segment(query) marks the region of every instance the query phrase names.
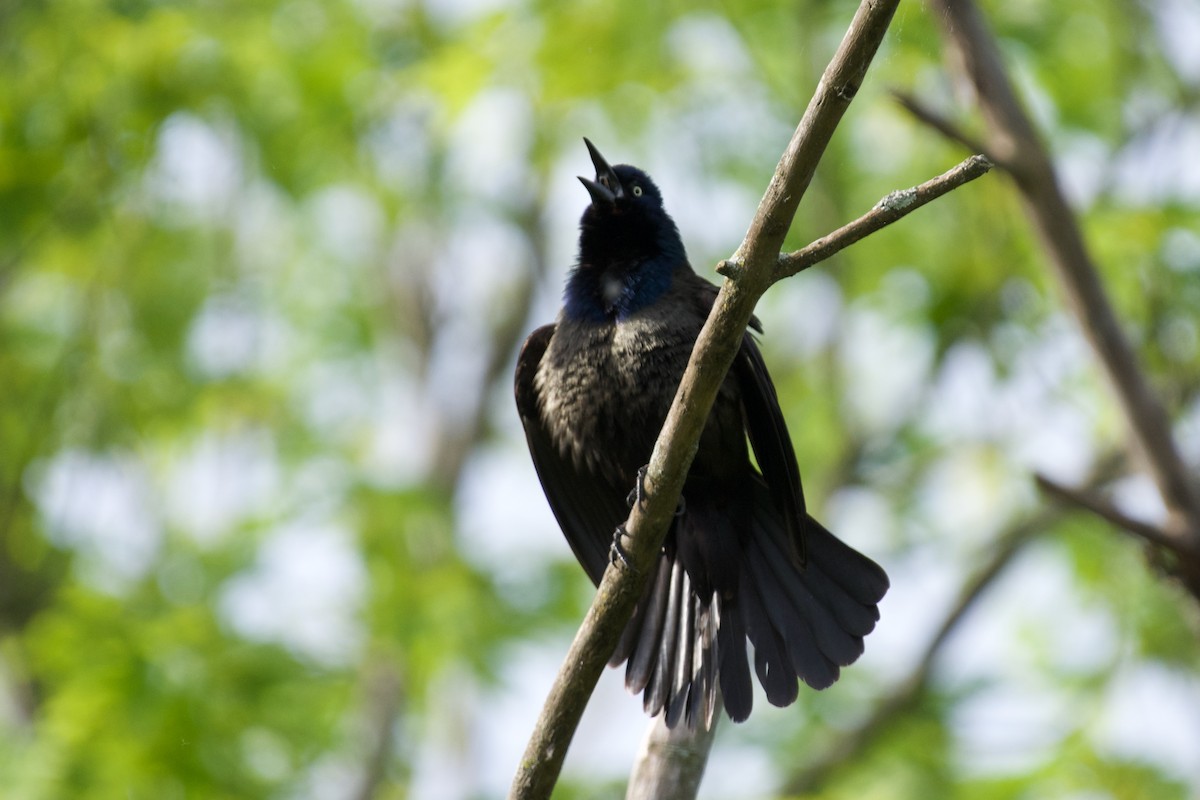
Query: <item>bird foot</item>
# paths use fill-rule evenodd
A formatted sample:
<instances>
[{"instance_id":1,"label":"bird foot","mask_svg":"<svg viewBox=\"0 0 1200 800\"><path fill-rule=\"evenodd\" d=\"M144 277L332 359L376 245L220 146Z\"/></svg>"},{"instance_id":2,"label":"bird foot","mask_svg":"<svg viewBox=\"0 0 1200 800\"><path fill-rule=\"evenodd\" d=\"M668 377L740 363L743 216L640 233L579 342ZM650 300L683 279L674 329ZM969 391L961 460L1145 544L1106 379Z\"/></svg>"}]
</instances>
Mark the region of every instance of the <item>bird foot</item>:
<instances>
[{"instance_id":1,"label":"bird foot","mask_svg":"<svg viewBox=\"0 0 1200 800\"><path fill-rule=\"evenodd\" d=\"M609 553L610 563L614 565L619 561L627 568L631 569L635 569L630 561L628 554L624 546L622 545L621 540L629 536L624 524L621 524L616 527Z\"/></svg>"},{"instance_id":2,"label":"bird foot","mask_svg":"<svg viewBox=\"0 0 1200 800\"><path fill-rule=\"evenodd\" d=\"M640 507L644 502L646 495L644 481L648 471L648 465L639 468L637 472L637 477L635 487L628 495L626 499L628 507L632 509L635 505ZM681 495L674 513L675 518L681 517L686 511L686 499Z\"/></svg>"},{"instance_id":3,"label":"bird foot","mask_svg":"<svg viewBox=\"0 0 1200 800\"><path fill-rule=\"evenodd\" d=\"M635 487L627 497L627 507L632 508L636 505L641 507L646 495L644 481L648 472L648 465L644 465L637 470L637 475Z\"/></svg>"}]
</instances>

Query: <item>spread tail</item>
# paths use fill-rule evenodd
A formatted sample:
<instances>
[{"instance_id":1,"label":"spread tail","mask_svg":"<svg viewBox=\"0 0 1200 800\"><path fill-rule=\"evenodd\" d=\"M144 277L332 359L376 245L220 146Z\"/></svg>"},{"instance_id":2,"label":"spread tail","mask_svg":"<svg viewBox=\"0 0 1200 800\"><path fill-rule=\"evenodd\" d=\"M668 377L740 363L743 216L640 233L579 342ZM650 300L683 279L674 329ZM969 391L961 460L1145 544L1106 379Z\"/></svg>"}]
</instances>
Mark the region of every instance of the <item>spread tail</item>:
<instances>
[{"instance_id":1,"label":"spread tail","mask_svg":"<svg viewBox=\"0 0 1200 800\"><path fill-rule=\"evenodd\" d=\"M770 703L782 707L796 701L799 679L815 689L825 689L837 680L841 668L854 662L864 651L863 638L873 629L879 617L878 604L890 586L885 571L873 561L842 542L810 516L805 519L806 566L799 566L789 542L789 530L767 499L754 504L751 535L744 538L737 592L700 598L674 550L663 552L654 575L609 664L626 663L626 688L642 695L646 711L653 716L665 712L669 728L683 719L690 728L700 724L709 727L718 701L718 686L727 713L735 722L747 719L752 707L753 694L746 645L747 637L754 648L754 669Z\"/></svg>"}]
</instances>

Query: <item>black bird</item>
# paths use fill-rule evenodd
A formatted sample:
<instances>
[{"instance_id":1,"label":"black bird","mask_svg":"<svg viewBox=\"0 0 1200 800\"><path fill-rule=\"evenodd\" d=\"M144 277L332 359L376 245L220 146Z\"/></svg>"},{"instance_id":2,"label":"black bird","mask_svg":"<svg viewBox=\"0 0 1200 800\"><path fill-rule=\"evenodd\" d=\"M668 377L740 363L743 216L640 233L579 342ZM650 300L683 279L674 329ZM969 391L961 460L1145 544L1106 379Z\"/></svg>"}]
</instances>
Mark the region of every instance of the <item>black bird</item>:
<instances>
[{"instance_id":1,"label":"black bird","mask_svg":"<svg viewBox=\"0 0 1200 800\"><path fill-rule=\"evenodd\" d=\"M879 618L877 605L889 586L884 569L837 539L806 512L796 460L776 394L759 349L748 331L711 411L653 576L610 663L627 662L626 686L644 694L644 709L653 716L665 710L667 723L710 726L719 685L729 717L740 722L750 714L753 694L745 638L753 644L755 669L770 703L784 707L797 699L799 678L815 689L827 688L863 651L863 639ZM520 352L515 375L516 401L533 461L550 505L581 566L596 585L619 546L620 527L640 487L639 468L647 463L695 342L718 290L691 269L678 231L653 180L630 165L610 166L587 139L596 180L580 179L592 198L581 219L578 260L566 283L563 308L556 322L533 331ZM750 461L751 446L762 474Z\"/></svg>"}]
</instances>

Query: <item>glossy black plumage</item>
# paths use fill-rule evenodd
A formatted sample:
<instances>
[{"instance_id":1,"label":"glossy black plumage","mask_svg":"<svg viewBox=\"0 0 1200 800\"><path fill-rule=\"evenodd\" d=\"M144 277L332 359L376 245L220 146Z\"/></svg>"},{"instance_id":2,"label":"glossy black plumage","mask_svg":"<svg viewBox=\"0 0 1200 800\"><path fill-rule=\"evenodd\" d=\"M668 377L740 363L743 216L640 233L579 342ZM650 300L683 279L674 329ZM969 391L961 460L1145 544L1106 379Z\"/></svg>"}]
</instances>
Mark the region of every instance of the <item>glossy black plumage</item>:
<instances>
[{"instance_id":1,"label":"glossy black plumage","mask_svg":"<svg viewBox=\"0 0 1200 800\"><path fill-rule=\"evenodd\" d=\"M683 491L684 509L671 526L656 570L611 662L625 663L629 690L642 693L648 713L666 712L668 724L710 725L719 685L729 717L741 722L750 714L753 695L745 639L754 646L754 668L770 702L784 706L796 700L799 679L823 689L863 652L863 637L873 629L888 581L882 568L837 539L806 513L794 452L765 362L748 332L711 412ZM558 322L537 329L527 340L517 361L515 396L533 461L551 507L576 557L595 584L607 566L614 530L628 516L627 497L636 484L638 467L646 464L697 337L717 294L716 287L692 271L675 224L665 212L659 190L645 173L627 165L610 166L588 141L596 180L580 179L593 200L581 218L579 260L569 277ZM748 441L762 472L751 465Z\"/></svg>"}]
</instances>

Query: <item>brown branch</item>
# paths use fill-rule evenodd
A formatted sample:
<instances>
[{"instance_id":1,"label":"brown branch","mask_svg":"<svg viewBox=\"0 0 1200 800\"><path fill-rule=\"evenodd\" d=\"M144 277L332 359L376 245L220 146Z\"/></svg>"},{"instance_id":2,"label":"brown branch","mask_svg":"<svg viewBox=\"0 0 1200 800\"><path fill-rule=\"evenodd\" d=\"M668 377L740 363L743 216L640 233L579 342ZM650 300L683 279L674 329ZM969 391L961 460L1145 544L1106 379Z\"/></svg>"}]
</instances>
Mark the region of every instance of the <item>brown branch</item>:
<instances>
[{"instance_id":1,"label":"brown branch","mask_svg":"<svg viewBox=\"0 0 1200 800\"><path fill-rule=\"evenodd\" d=\"M684 724L668 730L662 715L652 722L642 743L627 789L625 800L655 800L666 797L679 798L696 797L716 731L718 716L714 717L712 726L706 731L702 725L691 731Z\"/></svg>"},{"instance_id":2,"label":"brown branch","mask_svg":"<svg viewBox=\"0 0 1200 800\"><path fill-rule=\"evenodd\" d=\"M429 484L449 494L456 485L467 458L483 434L492 389L507 376L511 355L520 341L532 306L535 281L547 272L546 236L543 227L543 205L540 197L517 210L513 221L525 237L533 256L525 269L505 291L512 300L498 305L498 317L494 320L487 338L490 345L482 374L478 396L472 399L474 404L465 418L455 420L452 425L444 418L437 420L435 434L434 461L429 471ZM431 337L426 346L430 349L435 345Z\"/></svg>"},{"instance_id":3,"label":"brown branch","mask_svg":"<svg viewBox=\"0 0 1200 800\"><path fill-rule=\"evenodd\" d=\"M781 246L801 198L842 115L857 92L895 12L898 0L864 0L826 71L781 160L735 260L744 267L738 279L725 281L698 340L651 458L645 483L646 501L634 506L627 524L629 569L608 569L551 690L510 789L509 798L549 798L584 707L630 615L663 540L715 396L734 357L757 300L770 285Z\"/></svg>"},{"instance_id":4,"label":"brown branch","mask_svg":"<svg viewBox=\"0 0 1200 800\"><path fill-rule=\"evenodd\" d=\"M917 120L934 129L946 138L959 143L969 152L982 153L998 166L1005 167L988 149L984 143L966 133L954 122L926 105L910 94L894 88L891 92L894 99Z\"/></svg>"},{"instance_id":5,"label":"brown branch","mask_svg":"<svg viewBox=\"0 0 1200 800\"><path fill-rule=\"evenodd\" d=\"M995 40L977 6L970 0L934 0L944 37L962 72L971 80L988 128L988 149L1014 178L1028 215L1057 274L1068 305L1079 322L1115 392L1137 452L1153 478L1172 517L1167 533L1200 543L1200 490L1185 466L1175 443L1168 414L1144 375L1108 299L1077 222L1057 180L1052 161L1009 80Z\"/></svg>"},{"instance_id":6,"label":"brown branch","mask_svg":"<svg viewBox=\"0 0 1200 800\"><path fill-rule=\"evenodd\" d=\"M372 741L367 749L367 756L362 776L351 796L356 800L371 800L379 795L387 774L387 768L396 746L397 719L401 716L403 689L401 678L394 668L384 660L374 665L363 681L367 703L364 713Z\"/></svg>"},{"instance_id":7,"label":"brown branch","mask_svg":"<svg viewBox=\"0 0 1200 800\"><path fill-rule=\"evenodd\" d=\"M779 257L773 280L786 278L829 258L859 240L895 222L926 204L988 172L993 165L984 155L974 155L939 176L909 189L892 192L882 199L868 212L854 221L796 251Z\"/></svg>"},{"instance_id":8,"label":"brown branch","mask_svg":"<svg viewBox=\"0 0 1200 800\"><path fill-rule=\"evenodd\" d=\"M1035 480L1041 490L1061 502L1087 510L1122 530L1150 543L1167 549L1181 557L1193 560L1200 559L1200 547L1189 538L1174 536L1154 525L1131 517L1118 509L1115 505L1087 490L1065 486L1042 474L1036 474Z\"/></svg>"}]
</instances>

